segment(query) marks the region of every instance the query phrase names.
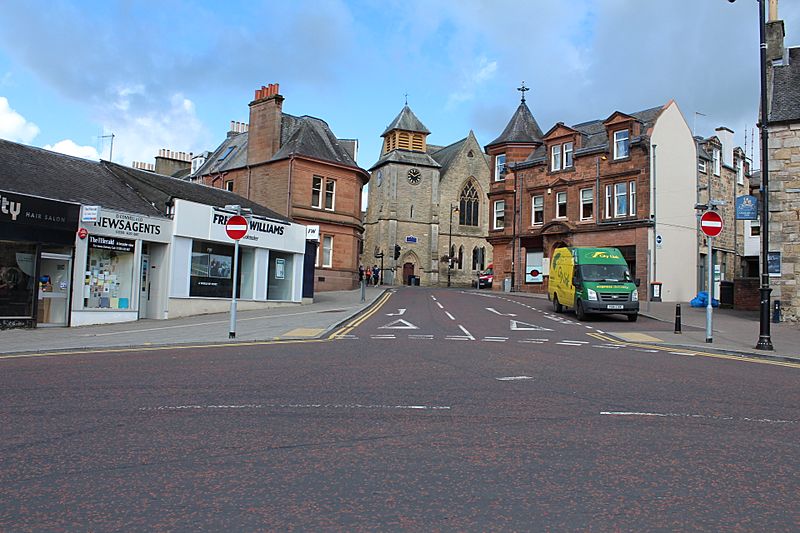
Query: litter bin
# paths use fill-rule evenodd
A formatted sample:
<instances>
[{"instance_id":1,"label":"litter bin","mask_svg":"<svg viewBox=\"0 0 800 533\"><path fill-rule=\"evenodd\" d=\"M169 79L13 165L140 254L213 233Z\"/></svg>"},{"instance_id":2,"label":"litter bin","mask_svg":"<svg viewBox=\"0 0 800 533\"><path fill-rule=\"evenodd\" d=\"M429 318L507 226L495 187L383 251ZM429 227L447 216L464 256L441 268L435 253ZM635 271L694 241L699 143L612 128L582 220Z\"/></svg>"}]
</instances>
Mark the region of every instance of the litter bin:
<instances>
[{"instance_id":1,"label":"litter bin","mask_svg":"<svg viewBox=\"0 0 800 533\"><path fill-rule=\"evenodd\" d=\"M418 276L412 276L412 282L411 284L415 286L419 286L420 284L420 277Z\"/></svg>"},{"instance_id":2,"label":"litter bin","mask_svg":"<svg viewBox=\"0 0 800 533\"><path fill-rule=\"evenodd\" d=\"M662 282L652 281L650 286L651 290L651 294L650 301L657 302L661 302L662 300L661 296L662 292Z\"/></svg>"},{"instance_id":3,"label":"litter bin","mask_svg":"<svg viewBox=\"0 0 800 533\"><path fill-rule=\"evenodd\" d=\"M503 281L503 291L506 292L510 292L511 290L511 279L506 277Z\"/></svg>"},{"instance_id":4,"label":"litter bin","mask_svg":"<svg viewBox=\"0 0 800 533\"><path fill-rule=\"evenodd\" d=\"M719 297L720 305L727 308L732 308L734 305L734 282L730 281L720 281L720 292Z\"/></svg>"}]
</instances>

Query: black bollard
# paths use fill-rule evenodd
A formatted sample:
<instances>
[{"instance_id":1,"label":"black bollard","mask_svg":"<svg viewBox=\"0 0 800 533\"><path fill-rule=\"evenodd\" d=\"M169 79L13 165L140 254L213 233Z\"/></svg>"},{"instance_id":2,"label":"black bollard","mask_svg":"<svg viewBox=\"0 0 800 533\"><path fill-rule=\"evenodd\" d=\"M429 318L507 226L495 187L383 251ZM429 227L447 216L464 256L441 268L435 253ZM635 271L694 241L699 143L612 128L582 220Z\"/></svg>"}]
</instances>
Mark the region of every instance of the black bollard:
<instances>
[{"instance_id":1,"label":"black bollard","mask_svg":"<svg viewBox=\"0 0 800 533\"><path fill-rule=\"evenodd\" d=\"M676 334L680 334L682 333L681 326L681 308L679 302L676 306L675 323L675 328L674 333Z\"/></svg>"}]
</instances>

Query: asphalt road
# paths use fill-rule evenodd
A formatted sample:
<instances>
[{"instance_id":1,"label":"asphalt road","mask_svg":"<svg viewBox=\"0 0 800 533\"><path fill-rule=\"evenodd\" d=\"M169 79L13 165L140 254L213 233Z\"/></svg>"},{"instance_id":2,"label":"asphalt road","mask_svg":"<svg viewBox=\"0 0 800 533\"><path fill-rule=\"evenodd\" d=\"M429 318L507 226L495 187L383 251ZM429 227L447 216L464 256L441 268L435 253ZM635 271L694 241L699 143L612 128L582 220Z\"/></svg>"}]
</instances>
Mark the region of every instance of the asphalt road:
<instances>
[{"instance_id":1,"label":"asphalt road","mask_svg":"<svg viewBox=\"0 0 800 533\"><path fill-rule=\"evenodd\" d=\"M580 323L570 314L554 315L546 301L496 294L405 287L323 341L0 359L0 530L220 530L341 531L714 530L790 531L800 528L800 413L799 367L791 365L614 343L604 332L653 330L655 325L610 317Z\"/></svg>"}]
</instances>

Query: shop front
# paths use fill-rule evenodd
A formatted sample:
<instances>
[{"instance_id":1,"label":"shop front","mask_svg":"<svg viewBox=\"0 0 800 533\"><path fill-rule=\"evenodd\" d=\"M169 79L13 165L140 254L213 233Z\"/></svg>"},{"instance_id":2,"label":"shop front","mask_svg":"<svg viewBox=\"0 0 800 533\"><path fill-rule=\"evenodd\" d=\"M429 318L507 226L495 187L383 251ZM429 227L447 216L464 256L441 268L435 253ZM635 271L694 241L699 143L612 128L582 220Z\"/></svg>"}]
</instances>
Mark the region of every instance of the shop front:
<instances>
[{"instance_id":1,"label":"shop front","mask_svg":"<svg viewBox=\"0 0 800 533\"><path fill-rule=\"evenodd\" d=\"M234 254L234 241L227 236L224 226L234 211L179 199L175 199L174 212L174 233L171 252L171 272L168 308L170 318L206 313L228 311L233 288ZM251 214L247 234L240 241L238 260L238 281L237 286L238 310L257 309L302 302L303 260L306 243L306 226Z\"/></svg>"},{"instance_id":2,"label":"shop front","mask_svg":"<svg viewBox=\"0 0 800 533\"><path fill-rule=\"evenodd\" d=\"M63 202L10 192L0 191L0 329L20 327L49 326L65 326L69 324L69 299L72 292L72 271L73 249L80 207L76 204Z\"/></svg>"},{"instance_id":3,"label":"shop front","mask_svg":"<svg viewBox=\"0 0 800 533\"><path fill-rule=\"evenodd\" d=\"M172 220L108 209L97 206L83 206L80 225L75 243L76 266L74 270L73 286L80 289L73 292L71 325L82 325L127 322L145 318L166 318L166 284L169 258L168 249L172 234Z\"/></svg>"}]
</instances>

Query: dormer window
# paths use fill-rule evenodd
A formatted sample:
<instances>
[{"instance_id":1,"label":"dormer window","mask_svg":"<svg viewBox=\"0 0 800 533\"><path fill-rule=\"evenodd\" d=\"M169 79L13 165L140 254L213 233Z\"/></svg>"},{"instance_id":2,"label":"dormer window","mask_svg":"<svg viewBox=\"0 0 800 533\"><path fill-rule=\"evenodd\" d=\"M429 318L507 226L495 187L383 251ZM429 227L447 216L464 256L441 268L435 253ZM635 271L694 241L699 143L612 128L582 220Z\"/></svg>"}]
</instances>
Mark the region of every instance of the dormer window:
<instances>
[{"instance_id":1,"label":"dormer window","mask_svg":"<svg viewBox=\"0 0 800 533\"><path fill-rule=\"evenodd\" d=\"M703 173L706 173L706 161L702 159L701 158L698 162L698 170Z\"/></svg>"},{"instance_id":2,"label":"dormer window","mask_svg":"<svg viewBox=\"0 0 800 533\"><path fill-rule=\"evenodd\" d=\"M736 163L737 185L744 185L744 176L743 169L744 165L742 160L737 158Z\"/></svg>"},{"instance_id":3,"label":"dormer window","mask_svg":"<svg viewBox=\"0 0 800 533\"><path fill-rule=\"evenodd\" d=\"M720 174L720 163L721 165L720 156L720 150L714 147L712 156L713 164L713 171L714 175L719 176Z\"/></svg>"},{"instance_id":4,"label":"dormer window","mask_svg":"<svg viewBox=\"0 0 800 533\"><path fill-rule=\"evenodd\" d=\"M629 131L627 130L621 130L614 132L614 158L615 160L629 157L629 146L630 140L629 135Z\"/></svg>"},{"instance_id":5,"label":"dormer window","mask_svg":"<svg viewBox=\"0 0 800 533\"><path fill-rule=\"evenodd\" d=\"M563 169L565 170L573 167L573 142L567 142L562 144L558 144L551 146L551 171L558 171Z\"/></svg>"}]
</instances>

